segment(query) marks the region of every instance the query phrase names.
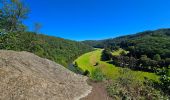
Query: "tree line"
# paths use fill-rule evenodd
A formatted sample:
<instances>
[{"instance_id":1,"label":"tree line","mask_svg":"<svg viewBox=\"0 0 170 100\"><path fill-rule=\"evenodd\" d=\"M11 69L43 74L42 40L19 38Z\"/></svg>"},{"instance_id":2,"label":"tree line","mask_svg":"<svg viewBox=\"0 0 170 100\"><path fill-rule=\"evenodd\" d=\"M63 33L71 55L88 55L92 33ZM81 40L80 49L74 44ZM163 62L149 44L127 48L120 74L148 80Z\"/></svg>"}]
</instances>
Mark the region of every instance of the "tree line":
<instances>
[{"instance_id":1,"label":"tree line","mask_svg":"<svg viewBox=\"0 0 170 100\"><path fill-rule=\"evenodd\" d=\"M159 54L155 54L152 59L150 58L146 55L140 55L142 56L138 58L134 56L133 57L130 50L128 53L124 51L121 52L120 55L116 55L116 56L111 53L118 50L120 50L116 47L112 47L117 49L106 48L103 50L102 55L102 60L105 61L109 61L109 63L111 63L119 67L128 68L134 70L140 71L151 72L156 74L160 76L159 81L160 82L156 82L152 80L155 88L159 89L166 94L170 95L169 92L170 94L170 62L169 58L164 59L163 60ZM110 47L112 46L108 46Z\"/></svg>"},{"instance_id":2,"label":"tree line","mask_svg":"<svg viewBox=\"0 0 170 100\"><path fill-rule=\"evenodd\" d=\"M104 48L104 50L102 54L102 60L106 61L110 61L108 62L118 66L119 67L128 68L134 70L140 71L151 72L156 74L160 76L159 81L160 82L156 82L152 81L153 85L154 83L154 88L158 89L169 95L170 91L170 29L162 29L154 31L149 31L143 32L133 35L124 36L113 39L103 40L103 42L94 43L98 46ZM120 48L122 48L126 51L123 51L120 53L121 54L116 56L112 55L113 50L114 51L117 51ZM124 52L127 51L128 51L128 53Z\"/></svg>"},{"instance_id":3,"label":"tree line","mask_svg":"<svg viewBox=\"0 0 170 100\"><path fill-rule=\"evenodd\" d=\"M23 24L23 22L28 16L30 10L28 6L26 5L24 1L18 0L0 0L0 6L1 4L0 11L0 49L9 50L22 51L26 51L31 52L41 57L49 59L55 61L60 64L66 66L79 56L84 53L85 53L90 51L94 49L92 47L82 43L74 41L45 35L41 34L38 34L38 30L41 28L41 24L35 24L35 32L31 32L27 31L27 26Z\"/></svg>"}]
</instances>

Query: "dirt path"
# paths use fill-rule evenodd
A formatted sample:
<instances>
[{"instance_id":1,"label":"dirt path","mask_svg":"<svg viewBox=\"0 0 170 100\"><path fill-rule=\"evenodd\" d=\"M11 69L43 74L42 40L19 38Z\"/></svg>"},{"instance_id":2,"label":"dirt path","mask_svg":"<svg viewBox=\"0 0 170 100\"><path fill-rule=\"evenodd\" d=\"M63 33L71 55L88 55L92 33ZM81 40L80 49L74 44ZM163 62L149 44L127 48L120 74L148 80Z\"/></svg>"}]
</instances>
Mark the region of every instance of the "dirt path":
<instances>
[{"instance_id":1,"label":"dirt path","mask_svg":"<svg viewBox=\"0 0 170 100\"><path fill-rule=\"evenodd\" d=\"M107 92L105 88L105 84L102 82L99 83L89 82L89 86L90 84L93 88L91 93L86 97L81 99L82 100L112 100L107 94Z\"/></svg>"}]
</instances>

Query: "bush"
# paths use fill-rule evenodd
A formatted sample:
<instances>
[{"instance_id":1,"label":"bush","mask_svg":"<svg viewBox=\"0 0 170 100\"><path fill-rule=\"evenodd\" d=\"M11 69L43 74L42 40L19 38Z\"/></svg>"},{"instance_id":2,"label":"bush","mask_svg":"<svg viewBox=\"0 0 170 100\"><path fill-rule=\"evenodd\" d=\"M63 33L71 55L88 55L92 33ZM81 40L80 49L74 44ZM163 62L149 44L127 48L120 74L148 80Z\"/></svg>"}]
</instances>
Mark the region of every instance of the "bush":
<instances>
[{"instance_id":1,"label":"bush","mask_svg":"<svg viewBox=\"0 0 170 100\"><path fill-rule=\"evenodd\" d=\"M107 49L103 50L101 60L103 61L107 61L111 60L112 56L111 50L109 48L105 48Z\"/></svg>"},{"instance_id":2,"label":"bush","mask_svg":"<svg viewBox=\"0 0 170 100\"><path fill-rule=\"evenodd\" d=\"M94 49L91 47L76 41L62 39L62 38L53 37L40 34L38 34L31 32L11 32L13 33L0 34L0 49L6 50L23 51L27 51L35 54L41 57L49 59L54 61L65 66L65 68L69 64L75 59L82 54L90 51Z\"/></svg>"},{"instance_id":3,"label":"bush","mask_svg":"<svg viewBox=\"0 0 170 100\"><path fill-rule=\"evenodd\" d=\"M87 76L91 73L87 70L86 69L84 73L82 74L86 76Z\"/></svg>"},{"instance_id":4,"label":"bush","mask_svg":"<svg viewBox=\"0 0 170 100\"><path fill-rule=\"evenodd\" d=\"M100 82L104 80L105 78L102 72L99 68L97 68L92 72L91 77L91 79L96 82Z\"/></svg>"},{"instance_id":5,"label":"bush","mask_svg":"<svg viewBox=\"0 0 170 100\"><path fill-rule=\"evenodd\" d=\"M162 89L163 92L169 95L170 95L170 69L166 68L164 68L161 70L160 71L158 74L160 75L160 80L159 78L160 83L159 84L158 82L159 86L158 88Z\"/></svg>"},{"instance_id":6,"label":"bush","mask_svg":"<svg viewBox=\"0 0 170 100\"><path fill-rule=\"evenodd\" d=\"M78 67L78 63L76 62L75 61L74 67Z\"/></svg>"},{"instance_id":7,"label":"bush","mask_svg":"<svg viewBox=\"0 0 170 100\"><path fill-rule=\"evenodd\" d=\"M129 73L127 69L123 69L122 71L121 69L121 75L107 86L107 91L110 97L114 98L112 99L121 100L166 100L166 99L168 100L168 97L163 95L160 91L157 90L152 87L153 82L152 81L148 81L144 82L145 84L141 83L143 82L136 81L134 77L136 76L129 74L127 73Z\"/></svg>"},{"instance_id":8,"label":"bush","mask_svg":"<svg viewBox=\"0 0 170 100\"><path fill-rule=\"evenodd\" d=\"M99 62L95 62L97 63L93 66L98 66L99 64Z\"/></svg>"}]
</instances>

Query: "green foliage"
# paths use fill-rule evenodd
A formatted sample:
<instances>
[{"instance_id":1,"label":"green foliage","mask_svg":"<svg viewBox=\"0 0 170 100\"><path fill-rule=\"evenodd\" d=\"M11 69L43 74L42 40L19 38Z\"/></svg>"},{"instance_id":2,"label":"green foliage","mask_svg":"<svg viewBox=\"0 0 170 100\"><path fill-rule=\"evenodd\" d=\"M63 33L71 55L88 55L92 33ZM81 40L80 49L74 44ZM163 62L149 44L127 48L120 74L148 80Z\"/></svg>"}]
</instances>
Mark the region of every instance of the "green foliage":
<instances>
[{"instance_id":1,"label":"green foliage","mask_svg":"<svg viewBox=\"0 0 170 100\"><path fill-rule=\"evenodd\" d=\"M169 95L170 95L170 69L168 68L164 68L161 70L160 71L158 74L162 77L160 77L160 82L159 85L160 83L159 88L163 89L161 90L163 91Z\"/></svg>"},{"instance_id":2,"label":"green foliage","mask_svg":"<svg viewBox=\"0 0 170 100\"><path fill-rule=\"evenodd\" d=\"M98 66L99 64L99 62L95 62L97 63L93 66Z\"/></svg>"},{"instance_id":3,"label":"green foliage","mask_svg":"<svg viewBox=\"0 0 170 100\"><path fill-rule=\"evenodd\" d=\"M150 58L152 59L153 57L157 55L158 56L159 54L162 59L170 58L170 29L159 29L161 30L152 31L148 31L139 33L132 35L125 36L112 39L103 40L97 41L92 41L94 42L98 42L95 44L102 45L103 48L107 46L107 47L112 45L114 47L115 45L119 46L124 49L128 51L130 51L130 55L134 55L132 56L139 58L142 56L140 55L146 55ZM84 42L88 44L88 41Z\"/></svg>"},{"instance_id":4,"label":"green foliage","mask_svg":"<svg viewBox=\"0 0 170 100\"><path fill-rule=\"evenodd\" d=\"M75 61L74 67L78 67L78 63L76 62Z\"/></svg>"},{"instance_id":5,"label":"green foliage","mask_svg":"<svg viewBox=\"0 0 170 100\"><path fill-rule=\"evenodd\" d=\"M136 76L134 76L127 72L130 70L126 69L122 69L124 70L121 70L121 75L115 80L109 83L107 87L107 91L109 95L110 96L114 99L119 100L157 100L168 99L168 97L163 95L162 93L155 89L151 86L149 86L153 84L152 83L147 81L147 79L145 83L146 84L142 84L141 82L134 80Z\"/></svg>"},{"instance_id":6,"label":"green foliage","mask_svg":"<svg viewBox=\"0 0 170 100\"><path fill-rule=\"evenodd\" d=\"M27 6L22 2L20 1L22 0L2 0L0 3L1 7L0 8L0 29L4 29L7 32L22 31L26 30L25 29L25 25L22 24L22 21L27 18L27 17L29 10Z\"/></svg>"},{"instance_id":7,"label":"green foliage","mask_svg":"<svg viewBox=\"0 0 170 100\"><path fill-rule=\"evenodd\" d=\"M105 78L104 74L102 72L99 68L96 68L93 72L92 70L91 79L96 82L100 82L104 80Z\"/></svg>"},{"instance_id":8,"label":"green foliage","mask_svg":"<svg viewBox=\"0 0 170 100\"><path fill-rule=\"evenodd\" d=\"M86 76L87 76L91 73L87 70L86 69L84 73L82 74Z\"/></svg>"},{"instance_id":9,"label":"green foliage","mask_svg":"<svg viewBox=\"0 0 170 100\"><path fill-rule=\"evenodd\" d=\"M164 67L168 67L170 64L170 29L159 29L161 30L152 31L148 31L139 33L132 35L125 36L112 39L103 40L97 41L93 41L92 45L93 44L102 45L103 48L107 47L104 51L102 57L107 59L104 61L114 59L112 63L122 67L127 67L142 71L155 72L155 70ZM118 57L110 56L110 52L109 49L112 50L116 47L114 46L118 46L129 52L127 54L122 52L122 55ZM87 41L83 42L89 44L90 41Z\"/></svg>"},{"instance_id":10,"label":"green foliage","mask_svg":"<svg viewBox=\"0 0 170 100\"><path fill-rule=\"evenodd\" d=\"M84 41L81 42L84 43L95 48L105 48L103 47L105 46L101 45L102 41L88 40Z\"/></svg>"},{"instance_id":11,"label":"green foliage","mask_svg":"<svg viewBox=\"0 0 170 100\"><path fill-rule=\"evenodd\" d=\"M115 64L122 67L127 67L132 68L136 70L139 70L151 72L155 72L155 70L164 67L168 67L170 64L170 41L170 29L160 29L162 30L150 31L144 32L133 35L126 36L113 39L103 40L103 44L105 47L109 47L109 49L111 49L117 45L124 49L125 50L130 52L127 54L122 52L121 56L117 57L108 57L114 59L113 62ZM103 53L103 56L106 55L106 58L109 53L109 51L108 50L107 54ZM134 59L130 61L133 63L129 63L131 57ZM131 64L134 66L129 66ZM100 43L102 43L101 41Z\"/></svg>"},{"instance_id":12,"label":"green foliage","mask_svg":"<svg viewBox=\"0 0 170 100\"><path fill-rule=\"evenodd\" d=\"M111 60L112 55L111 50L110 48L106 48L104 51L103 49L102 56L101 60L106 61Z\"/></svg>"},{"instance_id":13,"label":"green foliage","mask_svg":"<svg viewBox=\"0 0 170 100\"><path fill-rule=\"evenodd\" d=\"M96 47L100 45L100 48L104 48L107 47L107 49L111 49L111 51L113 47L118 46L129 52L128 54L117 55L117 56L114 55L108 58L111 58L113 62L110 61L110 59L106 59L111 63L118 66L123 67L127 67L132 69L141 71L154 72L159 69L161 69L164 67L167 69L170 64L170 29L159 29L161 30L141 32L137 34L120 37L117 38L104 40L96 41L90 42L92 41L87 41L83 42ZM111 96L115 99L138 99L136 100L144 99L142 100L148 99L152 99L156 100L163 99L168 99L167 97L163 95L164 94L154 88L162 89L162 92L168 94L170 93L169 89L169 73L170 73L169 68L167 72L168 74L164 74L166 73L160 75L160 79L158 83L159 85L155 87L150 86L139 83L141 82L134 81L132 77L126 74L122 76L122 75L113 82L113 84L108 87L108 91ZM107 56L110 52L109 50L106 55L104 52L102 56Z\"/></svg>"},{"instance_id":14,"label":"green foliage","mask_svg":"<svg viewBox=\"0 0 170 100\"><path fill-rule=\"evenodd\" d=\"M78 68L81 68L83 71L88 70L90 72L90 76L94 69L96 68L100 68L102 72L105 76L107 78L115 79L116 78L120 75L119 70L122 69L121 67L113 65L113 64L107 61L102 61L101 59L102 55L102 51L104 50L100 49L97 49L97 50L84 54L74 61L78 63ZM158 76L154 73L139 71L133 71L132 69L130 73L135 76L137 76L136 80L137 80L143 81L145 76L146 77L150 79L152 79L156 81L158 81L159 76ZM100 64L97 66L94 65L98 62ZM119 54L116 52L118 52L120 51L116 51L115 50L116 54Z\"/></svg>"},{"instance_id":15,"label":"green foliage","mask_svg":"<svg viewBox=\"0 0 170 100\"><path fill-rule=\"evenodd\" d=\"M140 59L139 58L138 66L142 67L141 68L141 70L155 72L156 69L160 68L160 66L165 66L163 65L165 64L161 65L162 61L159 55L157 59L155 55L155 59L154 57L155 60L153 60L149 58L145 55L142 55Z\"/></svg>"},{"instance_id":16,"label":"green foliage","mask_svg":"<svg viewBox=\"0 0 170 100\"><path fill-rule=\"evenodd\" d=\"M84 53L91 51L92 49L91 47L81 43L75 41L67 40L60 38L52 37L44 35L32 33L33 32L16 32L18 33L12 32L14 33L2 34L1 33L0 40L0 49L11 50L22 51L26 51L31 52L41 57L49 59L66 66L79 56Z\"/></svg>"},{"instance_id":17,"label":"green foliage","mask_svg":"<svg viewBox=\"0 0 170 100\"><path fill-rule=\"evenodd\" d=\"M77 74L83 75L84 73L82 69L78 67L78 63L77 65L71 64L69 64L67 68L71 71Z\"/></svg>"},{"instance_id":18,"label":"green foliage","mask_svg":"<svg viewBox=\"0 0 170 100\"><path fill-rule=\"evenodd\" d=\"M170 66L170 58L166 58L165 60L166 66Z\"/></svg>"},{"instance_id":19,"label":"green foliage","mask_svg":"<svg viewBox=\"0 0 170 100\"><path fill-rule=\"evenodd\" d=\"M127 52L123 51L119 54L123 56L127 54L125 53Z\"/></svg>"},{"instance_id":20,"label":"green foliage","mask_svg":"<svg viewBox=\"0 0 170 100\"><path fill-rule=\"evenodd\" d=\"M161 59L161 58L159 54L155 54L157 55L154 55L153 60L160 61Z\"/></svg>"}]
</instances>

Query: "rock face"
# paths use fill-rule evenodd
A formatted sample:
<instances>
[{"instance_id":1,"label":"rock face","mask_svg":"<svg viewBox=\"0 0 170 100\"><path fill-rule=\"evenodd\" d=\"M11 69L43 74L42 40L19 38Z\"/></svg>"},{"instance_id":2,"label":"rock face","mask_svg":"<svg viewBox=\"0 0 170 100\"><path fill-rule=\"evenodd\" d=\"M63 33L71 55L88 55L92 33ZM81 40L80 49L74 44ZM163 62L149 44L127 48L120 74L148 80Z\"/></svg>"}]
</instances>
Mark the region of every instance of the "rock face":
<instances>
[{"instance_id":1,"label":"rock face","mask_svg":"<svg viewBox=\"0 0 170 100\"><path fill-rule=\"evenodd\" d=\"M0 53L0 100L77 100L83 97L88 95L91 91L91 86L88 85L86 81L87 79L86 77L78 75L68 70L62 66L51 61L46 59L41 58L33 54L26 52L5 51L1 50Z\"/></svg>"}]
</instances>

